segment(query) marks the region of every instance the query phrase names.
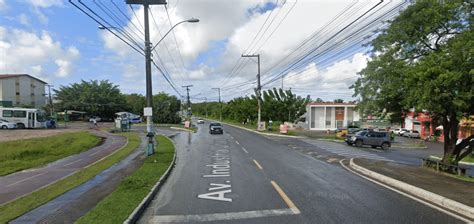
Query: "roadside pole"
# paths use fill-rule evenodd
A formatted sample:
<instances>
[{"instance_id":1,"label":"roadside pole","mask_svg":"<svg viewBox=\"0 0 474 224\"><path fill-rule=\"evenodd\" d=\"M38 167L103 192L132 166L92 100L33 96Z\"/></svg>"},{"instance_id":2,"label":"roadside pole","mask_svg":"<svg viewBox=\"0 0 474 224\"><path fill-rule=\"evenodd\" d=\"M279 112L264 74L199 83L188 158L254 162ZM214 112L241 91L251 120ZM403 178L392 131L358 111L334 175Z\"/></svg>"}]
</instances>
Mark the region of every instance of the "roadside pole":
<instances>
[{"instance_id":1,"label":"roadside pole","mask_svg":"<svg viewBox=\"0 0 474 224\"><path fill-rule=\"evenodd\" d=\"M221 99L220 88L211 88L214 89L218 90L219 102L219 111L220 109L219 116L220 116L219 120L222 121L222 108Z\"/></svg>"},{"instance_id":2,"label":"roadside pole","mask_svg":"<svg viewBox=\"0 0 474 224\"><path fill-rule=\"evenodd\" d=\"M258 108L257 129L259 131L261 131L265 129L263 128L262 130L261 121L261 92L260 73L260 56L259 54L255 55L245 55L243 54L240 56L245 57L257 57L258 72L257 75L257 89L256 89Z\"/></svg>"},{"instance_id":3,"label":"roadside pole","mask_svg":"<svg viewBox=\"0 0 474 224\"><path fill-rule=\"evenodd\" d=\"M146 81L146 106L147 106L144 110L144 115L146 116L147 124L147 134L148 140L147 151L147 155L151 155L154 154L154 132L152 124L152 110L153 106L152 97L152 85L151 56L151 47L149 25L149 20L148 16L149 12L149 5L156 5L160 4L162 5L166 4L166 0L126 0L126 4L136 4L143 5L144 9L144 19L145 51L145 59Z\"/></svg>"}]
</instances>

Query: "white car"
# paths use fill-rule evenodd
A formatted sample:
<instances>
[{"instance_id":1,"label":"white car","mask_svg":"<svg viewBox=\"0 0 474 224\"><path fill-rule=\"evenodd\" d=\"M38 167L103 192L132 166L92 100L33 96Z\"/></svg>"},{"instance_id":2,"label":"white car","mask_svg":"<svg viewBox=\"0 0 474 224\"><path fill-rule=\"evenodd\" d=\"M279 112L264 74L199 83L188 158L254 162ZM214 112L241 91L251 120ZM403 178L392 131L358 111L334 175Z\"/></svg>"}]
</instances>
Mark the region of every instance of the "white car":
<instances>
[{"instance_id":1,"label":"white car","mask_svg":"<svg viewBox=\"0 0 474 224\"><path fill-rule=\"evenodd\" d=\"M420 138L420 133L416 130L409 130L411 131L404 132L403 135L404 137L413 138Z\"/></svg>"},{"instance_id":2,"label":"white car","mask_svg":"<svg viewBox=\"0 0 474 224\"><path fill-rule=\"evenodd\" d=\"M93 116L89 118L89 122L93 122L93 121L95 118L96 122L100 122L101 120L101 118L96 116Z\"/></svg>"},{"instance_id":3,"label":"white car","mask_svg":"<svg viewBox=\"0 0 474 224\"><path fill-rule=\"evenodd\" d=\"M205 123L203 119L198 119L197 122L199 124L204 124Z\"/></svg>"},{"instance_id":4,"label":"white car","mask_svg":"<svg viewBox=\"0 0 474 224\"><path fill-rule=\"evenodd\" d=\"M0 119L0 128L3 129L13 129L17 128L17 127L16 123L10 122L6 120Z\"/></svg>"},{"instance_id":5,"label":"white car","mask_svg":"<svg viewBox=\"0 0 474 224\"><path fill-rule=\"evenodd\" d=\"M394 133L399 135L400 136L404 136L402 135L406 132L408 132L408 130L404 128L401 129L397 132L394 131Z\"/></svg>"}]
</instances>

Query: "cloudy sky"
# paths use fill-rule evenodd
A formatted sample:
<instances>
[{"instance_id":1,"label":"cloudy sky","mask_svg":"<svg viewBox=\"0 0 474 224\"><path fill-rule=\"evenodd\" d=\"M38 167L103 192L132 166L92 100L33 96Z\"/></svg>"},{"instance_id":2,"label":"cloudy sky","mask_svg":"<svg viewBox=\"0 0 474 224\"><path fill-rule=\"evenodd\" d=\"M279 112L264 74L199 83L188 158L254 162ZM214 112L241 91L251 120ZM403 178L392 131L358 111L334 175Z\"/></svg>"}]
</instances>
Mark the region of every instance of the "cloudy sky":
<instances>
[{"instance_id":1,"label":"cloudy sky","mask_svg":"<svg viewBox=\"0 0 474 224\"><path fill-rule=\"evenodd\" d=\"M174 90L157 69L153 69L153 93L163 91L174 95L185 94L184 85L193 85L190 94L195 101L217 100L217 91L211 88L221 87L224 101L234 97L251 94L255 85L257 70L256 58L242 58L240 54L260 54L263 89L278 87L290 88L299 95L310 95L313 99L318 97L328 100L339 98L351 100L352 90L347 88L356 80L356 75L367 63L369 46L363 45L375 37L378 29L386 25L384 21L396 15L402 7L398 1L382 2L375 0L358 1L344 0L169 0L166 8L162 5L152 5L150 11L151 43L156 44L173 24L191 18L198 18L200 23L183 23L166 36L153 53L153 60L167 75L178 91ZM107 79L119 85L124 93L145 93L144 57L106 30L98 29L99 24L80 11L67 1L59 0L0 0L0 74L27 73L45 80L57 87L82 80ZM83 6L75 0L73 2L84 9L84 4L105 21L113 32L121 31L124 39L137 48L143 47L143 8L139 6L130 7L122 0L82 0Z\"/></svg>"}]
</instances>

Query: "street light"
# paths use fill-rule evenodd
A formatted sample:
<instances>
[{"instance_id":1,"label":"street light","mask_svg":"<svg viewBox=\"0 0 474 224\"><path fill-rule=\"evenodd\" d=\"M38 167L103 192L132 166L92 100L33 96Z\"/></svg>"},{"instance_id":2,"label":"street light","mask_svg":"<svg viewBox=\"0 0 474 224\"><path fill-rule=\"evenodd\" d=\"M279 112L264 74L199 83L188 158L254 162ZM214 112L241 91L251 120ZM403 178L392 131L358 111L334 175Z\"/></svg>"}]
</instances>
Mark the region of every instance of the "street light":
<instances>
[{"instance_id":1,"label":"street light","mask_svg":"<svg viewBox=\"0 0 474 224\"><path fill-rule=\"evenodd\" d=\"M164 38L177 26L180 24L187 22L191 23L195 23L199 22L199 19L195 18L190 18L192 19L185 20L175 24L176 25L172 26L170 30L168 30L168 32L155 44L151 50L152 52Z\"/></svg>"}]
</instances>

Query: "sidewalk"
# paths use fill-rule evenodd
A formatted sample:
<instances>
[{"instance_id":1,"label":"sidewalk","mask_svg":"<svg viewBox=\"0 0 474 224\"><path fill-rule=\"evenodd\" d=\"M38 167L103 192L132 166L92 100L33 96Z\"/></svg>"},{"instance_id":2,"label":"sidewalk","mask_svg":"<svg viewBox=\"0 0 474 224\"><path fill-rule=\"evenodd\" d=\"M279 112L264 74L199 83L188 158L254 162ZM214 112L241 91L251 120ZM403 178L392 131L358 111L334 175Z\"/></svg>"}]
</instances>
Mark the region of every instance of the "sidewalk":
<instances>
[{"instance_id":1,"label":"sidewalk","mask_svg":"<svg viewBox=\"0 0 474 224\"><path fill-rule=\"evenodd\" d=\"M369 170L383 175L406 183L453 200L474 208L474 182L463 181L437 172L426 168L410 166L395 163L362 159L355 159L354 163Z\"/></svg>"},{"instance_id":2,"label":"sidewalk","mask_svg":"<svg viewBox=\"0 0 474 224\"><path fill-rule=\"evenodd\" d=\"M20 197L45 187L62 179L74 173L83 168L91 165L115 152L127 143L127 139L123 136L113 135L108 132L93 132L96 136L105 137L105 141L100 145L79 154L73 155L54 162L42 167L17 172L6 176L0 177L0 205L16 199Z\"/></svg>"}]
</instances>

